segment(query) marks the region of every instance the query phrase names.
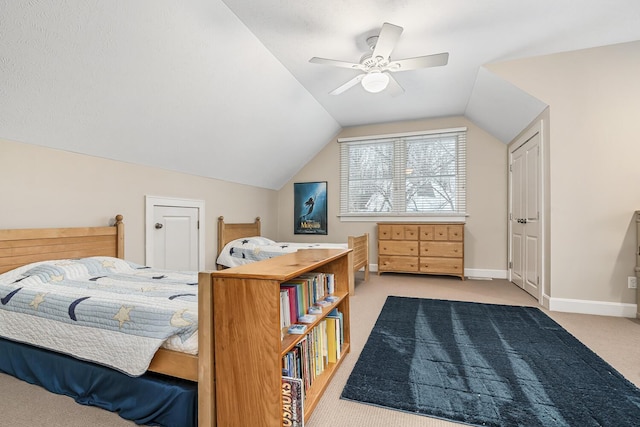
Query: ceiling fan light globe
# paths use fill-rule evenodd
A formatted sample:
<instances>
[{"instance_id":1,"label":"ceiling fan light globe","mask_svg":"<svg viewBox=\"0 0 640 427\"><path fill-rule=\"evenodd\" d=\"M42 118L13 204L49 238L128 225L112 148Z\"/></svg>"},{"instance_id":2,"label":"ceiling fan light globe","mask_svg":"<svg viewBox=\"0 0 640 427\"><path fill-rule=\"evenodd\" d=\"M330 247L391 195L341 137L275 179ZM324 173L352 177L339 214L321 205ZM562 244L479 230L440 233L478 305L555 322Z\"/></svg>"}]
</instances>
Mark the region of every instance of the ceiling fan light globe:
<instances>
[{"instance_id":1,"label":"ceiling fan light globe","mask_svg":"<svg viewBox=\"0 0 640 427\"><path fill-rule=\"evenodd\" d=\"M364 76L361 82L362 85L365 90L371 93L376 93L380 92L386 88L389 82L389 77L387 74L379 72L371 72Z\"/></svg>"}]
</instances>

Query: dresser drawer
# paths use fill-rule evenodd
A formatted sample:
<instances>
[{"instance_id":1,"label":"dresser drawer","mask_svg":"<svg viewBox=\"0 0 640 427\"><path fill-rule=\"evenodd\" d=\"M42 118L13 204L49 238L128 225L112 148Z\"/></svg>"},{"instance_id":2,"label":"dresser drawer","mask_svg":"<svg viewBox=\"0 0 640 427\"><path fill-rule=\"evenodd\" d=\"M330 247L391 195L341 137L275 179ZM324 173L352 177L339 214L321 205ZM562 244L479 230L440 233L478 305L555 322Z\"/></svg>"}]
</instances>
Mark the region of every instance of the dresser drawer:
<instances>
[{"instance_id":1,"label":"dresser drawer","mask_svg":"<svg viewBox=\"0 0 640 427\"><path fill-rule=\"evenodd\" d=\"M431 225L421 225L419 233L421 241L429 241L433 240L442 241L463 241L463 236L464 224L435 224Z\"/></svg>"},{"instance_id":2,"label":"dresser drawer","mask_svg":"<svg viewBox=\"0 0 640 427\"><path fill-rule=\"evenodd\" d=\"M428 240L434 240L434 225L421 225L420 228L420 239L421 241Z\"/></svg>"},{"instance_id":3,"label":"dresser drawer","mask_svg":"<svg viewBox=\"0 0 640 427\"><path fill-rule=\"evenodd\" d=\"M378 240L408 240L417 241L419 238L419 226L411 224L378 224Z\"/></svg>"},{"instance_id":4,"label":"dresser drawer","mask_svg":"<svg viewBox=\"0 0 640 427\"><path fill-rule=\"evenodd\" d=\"M398 241L391 240L387 241L379 241L378 250L380 255L395 255L418 256L419 251L418 242L416 241Z\"/></svg>"},{"instance_id":5,"label":"dresser drawer","mask_svg":"<svg viewBox=\"0 0 640 427\"><path fill-rule=\"evenodd\" d=\"M420 257L420 267L419 271L424 273L445 274L463 275L463 262L462 258L442 258Z\"/></svg>"},{"instance_id":6,"label":"dresser drawer","mask_svg":"<svg viewBox=\"0 0 640 427\"><path fill-rule=\"evenodd\" d=\"M434 228L434 240L439 241L445 241L449 240L449 225L435 225Z\"/></svg>"},{"instance_id":7,"label":"dresser drawer","mask_svg":"<svg viewBox=\"0 0 640 427\"><path fill-rule=\"evenodd\" d=\"M464 233L464 226L461 224L452 224L448 226L448 240L451 241L457 241L461 242L463 241Z\"/></svg>"},{"instance_id":8,"label":"dresser drawer","mask_svg":"<svg viewBox=\"0 0 640 427\"><path fill-rule=\"evenodd\" d=\"M378 263L378 269L380 272L384 271L407 272L419 272L419 266L418 257L398 256L384 256L380 255Z\"/></svg>"},{"instance_id":9,"label":"dresser drawer","mask_svg":"<svg viewBox=\"0 0 640 427\"><path fill-rule=\"evenodd\" d=\"M392 237L392 225L388 224L378 224L378 240L390 240Z\"/></svg>"},{"instance_id":10,"label":"dresser drawer","mask_svg":"<svg viewBox=\"0 0 640 427\"><path fill-rule=\"evenodd\" d=\"M463 244L460 242L442 242L438 241L426 242L420 242L420 257L446 257L461 258L463 255Z\"/></svg>"}]
</instances>

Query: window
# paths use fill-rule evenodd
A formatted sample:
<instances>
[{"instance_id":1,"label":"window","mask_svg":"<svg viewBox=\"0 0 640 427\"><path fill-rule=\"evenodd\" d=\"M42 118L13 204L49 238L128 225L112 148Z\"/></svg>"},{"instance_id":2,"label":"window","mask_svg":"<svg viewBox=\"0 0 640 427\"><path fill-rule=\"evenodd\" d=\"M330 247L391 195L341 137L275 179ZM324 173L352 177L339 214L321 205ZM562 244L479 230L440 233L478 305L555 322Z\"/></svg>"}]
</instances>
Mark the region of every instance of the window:
<instances>
[{"instance_id":1,"label":"window","mask_svg":"<svg viewBox=\"0 0 640 427\"><path fill-rule=\"evenodd\" d=\"M439 131L401 134L372 137L339 139L341 162L341 193L340 208L341 216L436 216L465 215L466 207L466 127Z\"/></svg>"}]
</instances>

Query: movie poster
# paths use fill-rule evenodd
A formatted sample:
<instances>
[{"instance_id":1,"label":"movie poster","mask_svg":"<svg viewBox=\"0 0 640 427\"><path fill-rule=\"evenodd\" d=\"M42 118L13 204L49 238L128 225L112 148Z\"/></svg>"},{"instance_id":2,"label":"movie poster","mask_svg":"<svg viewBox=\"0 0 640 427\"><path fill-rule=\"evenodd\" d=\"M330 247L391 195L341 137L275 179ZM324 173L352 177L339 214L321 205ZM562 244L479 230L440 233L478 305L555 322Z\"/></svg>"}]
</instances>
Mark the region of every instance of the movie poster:
<instances>
[{"instance_id":1,"label":"movie poster","mask_svg":"<svg viewBox=\"0 0 640 427\"><path fill-rule=\"evenodd\" d=\"M327 181L323 182L294 183L294 234L308 234L327 235Z\"/></svg>"}]
</instances>

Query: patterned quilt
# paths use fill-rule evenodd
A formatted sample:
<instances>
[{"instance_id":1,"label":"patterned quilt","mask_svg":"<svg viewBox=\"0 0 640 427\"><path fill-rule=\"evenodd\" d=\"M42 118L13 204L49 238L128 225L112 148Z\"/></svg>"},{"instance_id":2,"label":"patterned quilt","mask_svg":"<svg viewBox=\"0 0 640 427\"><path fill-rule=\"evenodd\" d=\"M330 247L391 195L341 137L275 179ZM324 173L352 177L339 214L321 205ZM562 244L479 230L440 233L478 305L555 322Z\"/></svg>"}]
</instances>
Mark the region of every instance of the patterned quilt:
<instances>
[{"instance_id":1,"label":"patterned quilt","mask_svg":"<svg viewBox=\"0 0 640 427\"><path fill-rule=\"evenodd\" d=\"M144 373L158 348L168 339L189 340L197 330L197 272L178 272L153 269L115 258L105 257L92 257L33 263L0 275L0 336L17 341L49 349L108 366L134 376Z\"/></svg>"},{"instance_id":2,"label":"patterned quilt","mask_svg":"<svg viewBox=\"0 0 640 427\"><path fill-rule=\"evenodd\" d=\"M229 242L222 250L217 260L217 264L232 267L246 264L257 261L268 259L288 253L295 252L300 249L324 248L325 249L347 249L348 244L324 243L304 243L276 242L267 238L258 236L239 239Z\"/></svg>"}]
</instances>

